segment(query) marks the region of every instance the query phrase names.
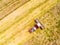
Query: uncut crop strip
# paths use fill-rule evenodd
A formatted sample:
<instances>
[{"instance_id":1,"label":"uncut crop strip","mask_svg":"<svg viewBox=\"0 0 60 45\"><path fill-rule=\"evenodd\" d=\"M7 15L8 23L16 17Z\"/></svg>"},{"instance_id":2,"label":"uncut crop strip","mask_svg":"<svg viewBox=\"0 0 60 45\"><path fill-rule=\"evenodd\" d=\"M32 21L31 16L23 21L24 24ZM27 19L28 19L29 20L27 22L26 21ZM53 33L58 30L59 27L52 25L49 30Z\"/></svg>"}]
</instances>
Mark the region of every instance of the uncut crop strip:
<instances>
[{"instance_id":1,"label":"uncut crop strip","mask_svg":"<svg viewBox=\"0 0 60 45\"><path fill-rule=\"evenodd\" d=\"M56 29L56 22L60 20L59 16L60 17L60 14L57 14L55 15L51 9L49 12L48 12L43 16L42 17L39 17L40 19L39 20L42 21L43 25L45 26L45 29L43 30L43 32L40 31L39 29L37 32L35 32L36 34L34 35L34 38L31 38L31 40L28 41L25 43L25 45L36 45L37 44L37 45L44 45L45 44L46 45L50 44L50 45L54 43L54 40L56 42L56 45L59 45L60 44L59 42L60 42L60 38L59 38L60 37L59 34L57 32L54 32L55 30L58 30L58 29ZM49 37L49 34L51 38L49 38L49 40L47 39ZM56 11L56 9L53 10ZM57 40L59 40L58 43ZM46 34L44 33L47 32ZM55 37L53 38L53 36ZM51 28L54 27L54 28ZM53 42L52 39L53 39ZM49 28L47 29L47 28ZM52 31L50 32L50 31ZM48 35L46 36L46 35ZM46 42L46 41L48 41ZM52 12L51 11L52 11ZM58 20L59 19L59 20ZM44 23L43 22L44 22ZM40 32L39 31L40 31ZM49 32L49 33L48 33ZM53 34L53 35L52 34ZM51 38L52 38L52 39ZM50 41L49 40L50 40ZM52 42L51 41L52 41Z\"/></svg>"},{"instance_id":2,"label":"uncut crop strip","mask_svg":"<svg viewBox=\"0 0 60 45\"><path fill-rule=\"evenodd\" d=\"M49 5L47 8L50 7ZM45 8L44 12L46 10ZM42 12L43 12L43 11L42 10Z\"/></svg>"},{"instance_id":3,"label":"uncut crop strip","mask_svg":"<svg viewBox=\"0 0 60 45\"><path fill-rule=\"evenodd\" d=\"M34 0L27 3L0 21L0 34L2 31L5 31L7 28L11 27L11 25L14 25L15 24L15 22L17 22L26 16L30 13L30 11L34 10L36 8L36 6L39 6L41 3L44 3L45 2L45 0L42 1L40 4L40 1L38 1L36 2L36 0ZM9 18L9 17L11 17ZM35 2L36 2L36 3ZM30 4L29 3L30 3ZM31 6L30 5L31 5ZM29 6L30 6L30 7ZM29 7L29 8L28 7ZM12 20L11 20L12 19Z\"/></svg>"},{"instance_id":4,"label":"uncut crop strip","mask_svg":"<svg viewBox=\"0 0 60 45\"><path fill-rule=\"evenodd\" d=\"M9 5L7 5L9 6L5 8L1 11L0 12L0 21L2 19L15 10L19 7L23 5L24 4L30 0L24 0L26 1L22 0L20 1L14 1Z\"/></svg>"}]
</instances>

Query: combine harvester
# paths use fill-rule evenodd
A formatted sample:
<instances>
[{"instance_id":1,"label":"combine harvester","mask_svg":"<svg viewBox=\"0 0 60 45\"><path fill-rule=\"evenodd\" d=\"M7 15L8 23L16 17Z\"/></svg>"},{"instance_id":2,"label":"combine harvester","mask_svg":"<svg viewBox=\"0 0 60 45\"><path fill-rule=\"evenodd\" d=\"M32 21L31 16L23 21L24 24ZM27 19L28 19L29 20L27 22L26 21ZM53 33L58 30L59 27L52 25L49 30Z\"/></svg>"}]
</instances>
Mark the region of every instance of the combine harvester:
<instances>
[{"instance_id":1,"label":"combine harvester","mask_svg":"<svg viewBox=\"0 0 60 45\"><path fill-rule=\"evenodd\" d=\"M44 27L41 23L41 21L40 23L38 19L36 19L35 21L36 25L35 23L34 27L33 27L28 31L31 33L38 29L39 27L42 31L44 28Z\"/></svg>"}]
</instances>

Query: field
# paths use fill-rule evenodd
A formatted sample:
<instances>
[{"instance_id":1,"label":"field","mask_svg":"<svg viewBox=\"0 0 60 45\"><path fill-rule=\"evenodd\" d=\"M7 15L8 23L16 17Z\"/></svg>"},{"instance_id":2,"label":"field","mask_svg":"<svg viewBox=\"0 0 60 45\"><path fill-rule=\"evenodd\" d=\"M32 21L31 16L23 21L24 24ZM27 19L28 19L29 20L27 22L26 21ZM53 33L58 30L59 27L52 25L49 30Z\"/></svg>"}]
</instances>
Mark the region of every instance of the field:
<instances>
[{"instance_id":1,"label":"field","mask_svg":"<svg viewBox=\"0 0 60 45\"><path fill-rule=\"evenodd\" d=\"M39 1L35 0L0 0L0 45L60 45L60 1L58 0L37 0ZM43 25L45 27L42 31L40 28L35 31L36 32L30 33L28 32L30 28L32 28L34 26L35 22L34 21L35 19L39 19L39 20Z\"/></svg>"}]
</instances>

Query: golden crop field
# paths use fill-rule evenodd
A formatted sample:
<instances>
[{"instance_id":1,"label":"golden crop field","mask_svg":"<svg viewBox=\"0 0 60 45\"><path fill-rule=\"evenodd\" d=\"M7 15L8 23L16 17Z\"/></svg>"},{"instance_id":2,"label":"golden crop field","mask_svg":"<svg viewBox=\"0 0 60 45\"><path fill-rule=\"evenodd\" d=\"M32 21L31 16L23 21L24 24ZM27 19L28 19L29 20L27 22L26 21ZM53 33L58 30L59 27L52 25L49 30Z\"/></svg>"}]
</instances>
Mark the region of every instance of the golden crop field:
<instances>
[{"instance_id":1,"label":"golden crop field","mask_svg":"<svg viewBox=\"0 0 60 45\"><path fill-rule=\"evenodd\" d=\"M0 45L60 45L60 0L0 0ZM44 27L44 29L43 30L39 28L35 31L31 33L28 31L35 25L35 21L33 20L37 19L41 22Z\"/></svg>"}]
</instances>

